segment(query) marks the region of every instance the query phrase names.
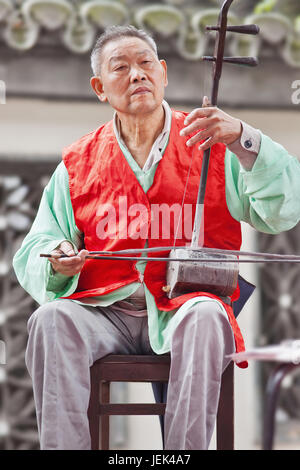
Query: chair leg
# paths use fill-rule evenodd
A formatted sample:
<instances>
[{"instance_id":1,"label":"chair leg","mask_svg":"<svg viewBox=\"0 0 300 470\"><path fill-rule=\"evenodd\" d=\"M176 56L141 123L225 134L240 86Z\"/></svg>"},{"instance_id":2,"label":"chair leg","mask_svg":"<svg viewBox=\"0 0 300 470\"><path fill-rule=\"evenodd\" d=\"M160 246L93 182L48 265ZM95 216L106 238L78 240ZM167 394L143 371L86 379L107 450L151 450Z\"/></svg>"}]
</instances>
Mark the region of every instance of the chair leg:
<instances>
[{"instance_id":1,"label":"chair leg","mask_svg":"<svg viewBox=\"0 0 300 470\"><path fill-rule=\"evenodd\" d=\"M97 370L94 366L91 369L91 389L89 405L88 412L89 425L91 438L91 450L99 450L99 388L100 390L99 384L100 382L98 376Z\"/></svg>"},{"instance_id":2,"label":"chair leg","mask_svg":"<svg viewBox=\"0 0 300 470\"><path fill-rule=\"evenodd\" d=\"M100 413L100 417L101 439L101 450L109 450L109 431L110 433L109 424L109 415L101 415ZM106 381L101 381L100 386L100 403L104 404L108 404L110 401L110 382Z\"/></svg>"},{"instance_id":3,"label":"chair leg","mask_svg":"<svg viewBox=\"0 0 300 470\"><path fill-rule=\"evenodd\" d=\"M234 364L232 361L227 367L223 373L221 387L219 404L217 416L217 450L234 450Z\"/></svg>"},{"instance_id":4,"label":"chair leg","mask_svg":"<svg viewBox=\"0 0 300 470\"><path fill-rule=\"evenodd\" d=\"M152 388L154 396L156 403L165 403L166 405L167 399L168 382L152 382ZM164 415L159 415L160 426L161 430L162 443L163 449L165 448L164 429Z\"/></svg>"}]
</instances>

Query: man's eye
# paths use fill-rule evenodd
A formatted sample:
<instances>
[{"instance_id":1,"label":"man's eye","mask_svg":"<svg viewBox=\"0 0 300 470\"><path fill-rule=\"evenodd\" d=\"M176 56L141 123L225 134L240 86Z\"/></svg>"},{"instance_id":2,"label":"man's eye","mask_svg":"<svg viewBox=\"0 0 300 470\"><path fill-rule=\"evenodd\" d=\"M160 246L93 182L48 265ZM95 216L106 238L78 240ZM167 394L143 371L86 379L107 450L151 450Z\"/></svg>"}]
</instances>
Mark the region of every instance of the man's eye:
<instances>
[{"instance_id":1,"label":"man's eye","mask_svg":"<svg viewBox=\"0 0 300 470\"><path fill-rule=\"evenodd\" d=\"M121 71L126 69L126 67L127 66L124 65L116 67L115 71L116 70L117 71Z\"/></svg>"}]
</instances>

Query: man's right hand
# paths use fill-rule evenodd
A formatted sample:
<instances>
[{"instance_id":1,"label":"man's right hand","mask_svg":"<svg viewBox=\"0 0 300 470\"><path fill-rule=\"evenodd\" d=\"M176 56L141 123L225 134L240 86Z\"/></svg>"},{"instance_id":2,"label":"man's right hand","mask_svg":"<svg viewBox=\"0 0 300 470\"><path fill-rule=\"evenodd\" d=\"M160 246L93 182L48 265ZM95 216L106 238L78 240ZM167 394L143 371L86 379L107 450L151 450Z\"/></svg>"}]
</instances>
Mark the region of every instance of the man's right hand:
<instances>
[{"instance_id":1,"label":"man's right hand","mask_svg":"<svg viewBox=\"0 0 300 470\"><path fill-rule=\"evenodd\" d=\"M67 254L71 258L57 258L53 257L48 259L52 265L53 270L60 273L70 277L80 272L85 262L85 257L89 252L84 249L82 250L76 255L73 247L71 243L67 241L63 241L55 250L51 251L51 256L58 256L62 254Z\"/></svg>"}]
</instances>

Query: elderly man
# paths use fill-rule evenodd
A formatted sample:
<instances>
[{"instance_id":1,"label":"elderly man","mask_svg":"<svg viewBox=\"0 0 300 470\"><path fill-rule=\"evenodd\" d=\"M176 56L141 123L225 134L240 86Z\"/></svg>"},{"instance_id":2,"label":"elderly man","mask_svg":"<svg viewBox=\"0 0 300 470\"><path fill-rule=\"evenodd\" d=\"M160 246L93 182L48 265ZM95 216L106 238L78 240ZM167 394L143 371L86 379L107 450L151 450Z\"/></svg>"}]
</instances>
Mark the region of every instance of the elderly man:
<instances>
[{"instance_id":1,"label":"elderly man","mask_svg":"<svg viewBox=\"0 0 300 470\"><path fill-rule=\"evenodd\" d=\"M230 303L239 297L239 287L232 298L222 299L207 292L191 292L169 299L166 290L166 262L122 261L85 259L89 251L167 246L175 242L182 245L190 243L190 232L184 229L177 238L177 227L170 217L159 224L152 216L154 206L180 204L185 193L185 209L196 203L203 150L212 147L205 205L204 245L210 247L239 249L241 244L240 221L246 221L260 231L275 233L292 228L300 219L300 164L285 149L257 130L204 101L204 107L195 109L189 114L171 109L163 98L167 81L166 61L158 59L155 43L146 33L131 27L114 27L107 30L98 40L92 53L92 87L101 102L108 101L115 111L113 120L82 138L64 150L63 158L45 189L35 221L12 262L19 282L40 305L28 321L29 336L25 362L32 377L41 449L90 449L90 440L87 413L90 392L89 369L93 362L108 354L159 354L171 352L171 367L165 418L165 449L207 449L213 432L219 396L221 375L228 363L227 354L244 349L243 340ZM39 253L51 253L51 259L40 258ZM191 222L189 211L183 221ZM59 258L55 256L65 253L70 257ZM185 188L188 174L190 184Z\"/></svg>"}]
</instances>

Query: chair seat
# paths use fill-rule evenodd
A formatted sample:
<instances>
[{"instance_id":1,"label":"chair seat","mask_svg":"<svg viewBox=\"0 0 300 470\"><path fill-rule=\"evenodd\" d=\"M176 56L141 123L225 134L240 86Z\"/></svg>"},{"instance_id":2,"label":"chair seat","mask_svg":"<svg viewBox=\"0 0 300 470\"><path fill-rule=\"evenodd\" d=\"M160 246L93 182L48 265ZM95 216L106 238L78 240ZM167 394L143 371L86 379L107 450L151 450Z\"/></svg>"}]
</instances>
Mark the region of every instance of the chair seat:
<instances>
[{"instance_id":1,"label":"chair seat","mask_svg":"<svg viewBox=\"0 0 300 470\"><path fill-rule=\"evenodd\" d=\"M114 381L123 382L153 382L157 381L162 382L167 382L169 378L170 360L170 354L161 356L151 355L109 355L95 362L93 366L94 370L94 373L98 375L99 380L112 382Z\"/></svg>"},{"instance_id":2,"label":"chair seat","mask_svg":"<svg viewBox=\"0 0 300 470\"><path fill-rule=\"evenodd\" d=\"M95 361L94 365L99 364L104 364L108 363L113 364L137 364L142 363L157 364L166 363L170 364L170 354L156 355L120 355L110 354L96 361Z\"/></svg>"}]
</instances>

